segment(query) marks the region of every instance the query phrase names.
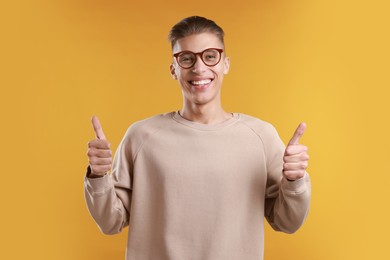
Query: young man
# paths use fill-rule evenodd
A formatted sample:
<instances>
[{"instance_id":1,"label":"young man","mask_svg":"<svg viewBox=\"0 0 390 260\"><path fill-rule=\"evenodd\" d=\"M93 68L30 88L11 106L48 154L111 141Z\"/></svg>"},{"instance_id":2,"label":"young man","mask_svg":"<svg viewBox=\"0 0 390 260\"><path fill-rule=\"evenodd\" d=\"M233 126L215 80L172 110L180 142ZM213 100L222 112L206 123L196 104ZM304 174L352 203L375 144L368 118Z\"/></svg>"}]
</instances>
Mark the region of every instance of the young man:
<instances>
[{"instance_id":1,"label":"young man","mask_svg":"<svg viewBox=\"0 0 390 260\"><path fill-rule=\"evenodd\" d=\"M263 259L264 225L264 216L275 230L291 233L296 231L304 221L308 212L310 199L310 180L306 172L308 157L306 147L298 143L306 127L304 123L300 125L286 148L272 125L261 120L239 113L229 113L223 110L221 103L221 88L224 75L229 72L229 59L224 51L223 30L212 21L201 17L190 17L181 21L172 28L169 35L173 52L173 60L170 68L171 76L179 82L183 95L183 106L181 110L155 116L136 123L129 127L115 154L111 174L106 173L111 170L111 150L96 116L92 121L97 138L89 142L89 165L85 182L85 195L89 211L104 234L118 234L125 226L129 226L126 259L144 260L148 259L165 260L212 260Z\"/></svg>"}]
</instances>

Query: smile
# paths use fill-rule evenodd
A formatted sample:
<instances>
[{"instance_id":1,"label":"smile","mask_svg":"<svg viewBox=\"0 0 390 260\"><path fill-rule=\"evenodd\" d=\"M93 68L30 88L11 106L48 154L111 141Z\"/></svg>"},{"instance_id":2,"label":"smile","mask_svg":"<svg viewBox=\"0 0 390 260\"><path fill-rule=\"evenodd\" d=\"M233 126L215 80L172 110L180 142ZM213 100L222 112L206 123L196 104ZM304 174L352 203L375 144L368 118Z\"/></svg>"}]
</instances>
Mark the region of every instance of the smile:
<instances>
[{"instance_id":1,"label":"smile","mask_svg":"<svg viewBox=\"0 0 390 260\"><path fill-rule=\"evenodd\" d=\"M197 80L189 81L189 82L194 88L199 89L203 89L207 88L212 81L212 79L205 79L201 80Z\"/></svg>"},{"instance_id":2,"label":"smile","mask_svg":"<svg viewBox=\"0 0 390 260\"><path fill-rule=\"evenodd\" d=\"M201 85L209 84L211 81L211 79L207 79L207 80L194 81L190 81L191 84L194 85L200 86Z\"/></svg>"}]
</instances>

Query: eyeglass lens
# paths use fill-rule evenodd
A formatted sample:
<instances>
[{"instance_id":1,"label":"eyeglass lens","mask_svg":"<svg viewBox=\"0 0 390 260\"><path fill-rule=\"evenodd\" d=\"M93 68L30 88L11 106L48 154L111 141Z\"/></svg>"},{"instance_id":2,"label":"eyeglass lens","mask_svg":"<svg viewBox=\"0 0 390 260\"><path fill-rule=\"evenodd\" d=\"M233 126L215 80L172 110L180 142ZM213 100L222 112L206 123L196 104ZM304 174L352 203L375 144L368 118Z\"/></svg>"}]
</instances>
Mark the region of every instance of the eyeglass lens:
<instances>
[{"instance_id":1,"label":"eyeglass lens","mask_svg":"<svg viewBox=\"0 0 390 260\"><path fill-rule=\"evenodd\" d=\"M201 53L201 58L204 63L209 66L213 66L217 64L219 62L220 58L220 52L217 50L213 49L209 49ZM178 57L178 63L183 67L187 68L191 67L195 64L196 60L196 54L192 52L182 52Z\"/></svg>"}]
</instances>

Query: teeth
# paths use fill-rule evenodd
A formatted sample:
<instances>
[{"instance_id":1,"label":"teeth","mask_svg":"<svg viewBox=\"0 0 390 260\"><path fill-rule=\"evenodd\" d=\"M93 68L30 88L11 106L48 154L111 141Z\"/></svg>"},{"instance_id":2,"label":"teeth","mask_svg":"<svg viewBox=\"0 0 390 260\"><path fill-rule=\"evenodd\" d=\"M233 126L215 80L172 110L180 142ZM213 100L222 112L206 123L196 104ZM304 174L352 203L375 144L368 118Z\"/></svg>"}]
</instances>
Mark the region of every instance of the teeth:
<instances>
[{"instance_id":1,"label":"teeth","mask_svg":"<svg viewBox=\"0 0 390 260\"><path fill-rule=\"evenodd\" d=\"M197 81L191 81L191 84L196 85L202 85L210 83L212 81L209 79L205 80Z\"/></svg>"}]
</instances>

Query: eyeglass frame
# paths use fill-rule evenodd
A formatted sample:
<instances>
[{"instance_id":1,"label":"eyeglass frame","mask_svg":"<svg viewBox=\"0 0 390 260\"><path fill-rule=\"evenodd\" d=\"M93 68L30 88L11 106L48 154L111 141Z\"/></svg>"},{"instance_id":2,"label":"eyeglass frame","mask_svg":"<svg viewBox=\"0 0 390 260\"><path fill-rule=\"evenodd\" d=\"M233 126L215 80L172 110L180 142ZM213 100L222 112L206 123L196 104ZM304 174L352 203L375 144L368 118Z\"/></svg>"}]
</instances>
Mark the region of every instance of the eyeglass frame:
<instances>
[{"instance_id":1,"label":"eyeglass frame","mask_svg":"<svg viewBox=\"0 0 390 260\"><path fill-rule=\"evenodd\" d=\"M222 58L222 54L224 51L223 49L217 48L208 48L200 52L195 53L191 51L186 50L173 54L179 66L184 69L188 69L193 67L196 63L196 57L199 55L202 61L205 65L209 67L213 67L217 65L221 60ZM214 50L218 51L219 55L219 60L213 65L207 65L203 59L203 53L210 50ZM183 53L190 53L194 55L195 55L195 60L193 64L189 67L183 67L178 60L178 56Z\"/></svg>"}]
</instances>

